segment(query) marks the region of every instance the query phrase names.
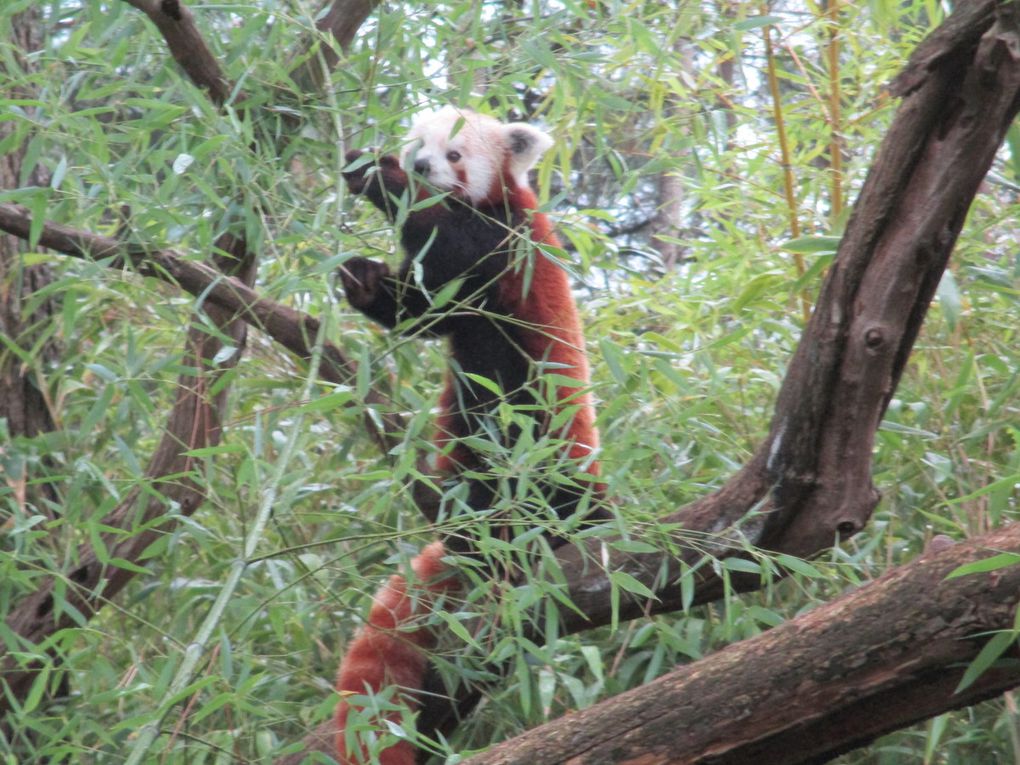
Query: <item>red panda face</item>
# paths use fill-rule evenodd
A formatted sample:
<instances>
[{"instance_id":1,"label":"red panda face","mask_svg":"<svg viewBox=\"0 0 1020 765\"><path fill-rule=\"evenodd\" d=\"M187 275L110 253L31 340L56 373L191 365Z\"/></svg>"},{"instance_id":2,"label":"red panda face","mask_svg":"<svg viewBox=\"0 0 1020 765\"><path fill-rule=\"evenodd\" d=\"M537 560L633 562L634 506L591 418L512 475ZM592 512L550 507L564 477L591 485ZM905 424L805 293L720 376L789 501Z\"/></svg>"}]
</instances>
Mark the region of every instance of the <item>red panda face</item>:
<instances>
[{"instance_id":1,"label":"red panda face","mask_svg":"<svg viewBox=\"0 0 1020 765\"><path fill-rule=\"evenodd\" d=\"M507 187L528 187L527 172L553 143L548 135L525 123L502 123L491 117L446 105L437 111L419 115L414 120L401 156L401 163L406 171L417 173L439 190L452 192L474 204L505 198Z\"/></svg>"}]
</instances>

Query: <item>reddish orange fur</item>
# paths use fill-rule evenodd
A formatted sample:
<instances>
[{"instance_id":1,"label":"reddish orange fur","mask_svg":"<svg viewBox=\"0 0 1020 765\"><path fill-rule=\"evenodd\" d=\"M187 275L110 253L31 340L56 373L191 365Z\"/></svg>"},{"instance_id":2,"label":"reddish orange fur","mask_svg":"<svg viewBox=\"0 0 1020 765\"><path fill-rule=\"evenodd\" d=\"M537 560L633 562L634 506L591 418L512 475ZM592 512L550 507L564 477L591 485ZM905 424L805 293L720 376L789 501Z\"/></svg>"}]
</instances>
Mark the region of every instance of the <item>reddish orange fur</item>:
<instances>
[{"instance_id":1,"label":"reddish orange fur","mask_svg":"<svg viewBox=\"0 0 1020 765\"><path fill-rule=\"evenodd\" d=\"M589 390L589 369L581 324L566 272L542 253L534 253L529 284L525 285L525 269L512 270L501 281L501 292L514 316L522 320L526 328L522 334L525 350L531 358L552 363L556 374L578 379L577 390L563 385L557 392L557 400L578 408L566 431L557 435L570 443L568 454L573 459L587 458L599 445L593 406ZM558 247L562 246L547 216L537 210L537 199L532 189L513 186L507 191L510 207L531 215L531 234L533 242ZM587 469L590 474L599 475L598 462L592 461Z\"/></svg>"},{"instance_id":2,"label":"reddish orange fur","mask_svg":"<svg viewBox=\"0 0 1020 765\"><path fill-rule=\"evenodd\" d=\"M336 687L341 693L360 694L375 693L391 685L413 692L420 689L426 668L427 651L434 647L434 636L427 627L411 628L407 627L428 610L428 597L408 595L406 578L395 574L376 595L366 624L351 643L338 671ZM427 545L411 564L417 580L428 593L439 595L457 587L457 581L441 560L445 553L442 543L437 541ZM359 765L370 761L364 749L348 754L345 733L351 707L346 697L342 696L335 713L337 729L337 751L341 765ZM380 765L415 765L415 749L410 743L403 741L384 750L379 757ZM398 723L400 714L390 713L384 717ZM418 704L412 697L408 703L412 708ZM376 728L385 730L381 720Z\"/></svg>"}]
</instances>

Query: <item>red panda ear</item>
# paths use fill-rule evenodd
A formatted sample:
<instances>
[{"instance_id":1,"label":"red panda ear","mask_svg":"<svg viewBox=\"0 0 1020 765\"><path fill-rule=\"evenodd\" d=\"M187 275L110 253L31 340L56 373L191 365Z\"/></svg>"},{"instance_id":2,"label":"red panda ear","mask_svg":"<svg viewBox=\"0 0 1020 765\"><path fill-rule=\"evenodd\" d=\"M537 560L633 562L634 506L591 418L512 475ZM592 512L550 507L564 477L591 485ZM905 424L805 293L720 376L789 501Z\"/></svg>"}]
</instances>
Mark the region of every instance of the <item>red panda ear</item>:
<instances>
[{"instance_id":1,"label":"red panda ear","mask_svg":"<svg viewBox=\"0 0 1020 765\"><path fill-rule=\"evenodd\" d=\"M542 131L526 123L510 123L503 126L504 134L509 155L510 170L516 176L523 175L536 164L541 157L553 144L552 138Z\"/></svg>"}]
</instances>

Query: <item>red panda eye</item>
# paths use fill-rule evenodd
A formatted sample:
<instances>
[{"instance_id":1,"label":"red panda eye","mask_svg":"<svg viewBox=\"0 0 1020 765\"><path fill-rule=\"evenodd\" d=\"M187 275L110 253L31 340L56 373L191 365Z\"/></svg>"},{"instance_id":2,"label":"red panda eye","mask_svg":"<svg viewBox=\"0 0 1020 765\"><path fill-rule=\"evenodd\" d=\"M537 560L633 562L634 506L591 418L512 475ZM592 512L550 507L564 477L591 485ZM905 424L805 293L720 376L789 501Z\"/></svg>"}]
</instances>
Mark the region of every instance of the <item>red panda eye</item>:
<instances>
[{"instance_id":1,"label":"red panda eye","mask_svg":"<svg viewBox=\"0 0 1020 765\"><path fill-rule=\"evenodd\" d=\"M449 162L454 163L461 161L462 156L460 153L454 150L452 150L446 153L446 158Z\"/></svg>"}]
</instances>

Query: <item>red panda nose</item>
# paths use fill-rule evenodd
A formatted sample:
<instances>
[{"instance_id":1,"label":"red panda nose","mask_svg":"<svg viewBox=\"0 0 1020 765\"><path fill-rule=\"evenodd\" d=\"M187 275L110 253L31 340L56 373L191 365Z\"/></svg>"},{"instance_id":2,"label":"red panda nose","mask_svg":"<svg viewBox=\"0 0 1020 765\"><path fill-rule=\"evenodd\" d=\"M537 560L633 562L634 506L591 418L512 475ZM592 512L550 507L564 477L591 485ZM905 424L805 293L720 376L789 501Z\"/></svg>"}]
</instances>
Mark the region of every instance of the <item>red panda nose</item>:
<instances>
[{"instance_id":1,"label":"red panda nose","mask_svg":"<svg viewBox=\"0 0 1020 765\"><path fill-rule=\"evenodd\" d=\"M413 168L415 173L426 176L430 173L430 162L427 160L419 159L414 162Z\"/></svg>"}]
</instances>

